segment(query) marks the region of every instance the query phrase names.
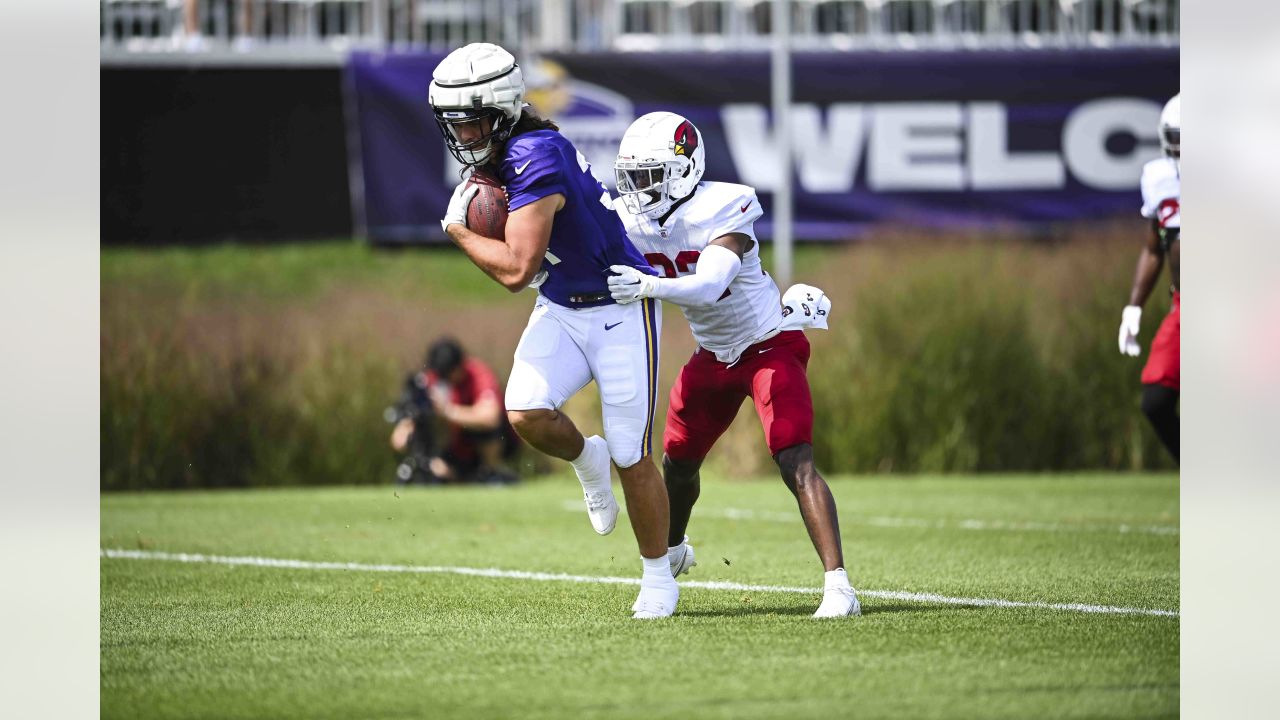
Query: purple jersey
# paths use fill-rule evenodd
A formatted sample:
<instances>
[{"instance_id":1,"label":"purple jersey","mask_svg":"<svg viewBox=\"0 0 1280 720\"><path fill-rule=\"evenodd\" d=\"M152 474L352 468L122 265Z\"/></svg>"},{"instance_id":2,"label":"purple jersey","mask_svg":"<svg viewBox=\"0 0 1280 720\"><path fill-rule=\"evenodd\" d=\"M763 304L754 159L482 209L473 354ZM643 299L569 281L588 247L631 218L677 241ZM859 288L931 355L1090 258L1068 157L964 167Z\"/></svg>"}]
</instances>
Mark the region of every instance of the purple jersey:
<instances>
[{"instance_id":1,"label":"purple jersey","mask_svg":"<svg viewBox=\"0 0 1280 720\"><path fill-rule=\"evenodd\" d=\"M648 274L657 274L627 237L623 224L612 208L609 194L592 175L585 160L565 137L553 130L537 130L516 136L507 142L499 174L506 188L509 208L512 212L539 199L558 193L565 195L565 203L554 219L547 253L541 268L548 271L548 278L539 291L553 302L566 307L589 307L614 303L607 287L608 267L616 264L630 266Z\"/></svg>"}]
</instances>

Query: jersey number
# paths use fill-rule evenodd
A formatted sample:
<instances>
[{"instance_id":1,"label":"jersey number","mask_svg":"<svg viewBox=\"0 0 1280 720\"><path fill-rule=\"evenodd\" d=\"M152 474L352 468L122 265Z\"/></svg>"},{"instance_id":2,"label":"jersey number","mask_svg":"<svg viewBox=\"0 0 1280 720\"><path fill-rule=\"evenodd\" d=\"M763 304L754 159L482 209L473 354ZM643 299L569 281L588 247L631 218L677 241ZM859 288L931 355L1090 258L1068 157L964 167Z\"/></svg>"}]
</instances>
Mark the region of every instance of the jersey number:
<instances>
[{"instance_id":1,"label":"jersey number","mask_svg":"<svg viewBox=\"0 0 1280 720\"><path fill-rule=\"evenodd\" d=\"M680 274L688 274L692 271L691 267L697 263L700 256L700 251L684 250L677 254L674 261L663 253L646 253L644 256L651 266L662 270L664 277L671 279L677 278ZM726 288L724 292L717 300L723 299L731 294L730 288Z\"/></svg>"},{"instance_id":2,"label":"jersey number","mask_svg":"<svg viewBox=\"0 0 1280 720\"><path fill-rule=\"evenodd\" d=\"M1157 218L1161 228L1165 228L1170 220L1175 216L1180 215L1180 204L1178 199L1172 198L1162 200L1157 209Z\"/></svg>"},{"instance_id":3,"label":"jersey number","mask_svg":"<svg viewBox=\"0 0 1280 720\"><path fill-rule=\"evenodd\" d=\"M577 161L582 172L594 178L592 173L590 164L580 150L576 154ZM611 212L614 211L612 198L609 194L597 180L597 184L600 185L602 193L599 200L604 207Z\"/></svg>"},{"instance_id":4,"label":"jersey number","mask_svg":"<svg viewBox=\"0 0 1280 720\"><path fill-rule=\"evenodd\" d=\"M583 154L579 151L577 154L577 160L581 170L589 175L591 174L590 165ZM605 208L611 212L613 211L612 200L608 192L602 189L602 195L599 200ZM554 266L560 263L561 259L548 250L544 256L548 263Z\"/></svg>"},{"instance_id":5,"label":"jersey number","mask_svg":"<svg viewBox=\"0 0 1280 720\"><path fill-rule=\"evenodd\" d=\"M677 254L674 261L663 253L646 253L645 258L652 267L662 269L665 277L671 279L677 278L681 274L687 274L691 272L691 266L697 263L701 253L697 251L685 250Z\"/></svg>"}]
</instances>

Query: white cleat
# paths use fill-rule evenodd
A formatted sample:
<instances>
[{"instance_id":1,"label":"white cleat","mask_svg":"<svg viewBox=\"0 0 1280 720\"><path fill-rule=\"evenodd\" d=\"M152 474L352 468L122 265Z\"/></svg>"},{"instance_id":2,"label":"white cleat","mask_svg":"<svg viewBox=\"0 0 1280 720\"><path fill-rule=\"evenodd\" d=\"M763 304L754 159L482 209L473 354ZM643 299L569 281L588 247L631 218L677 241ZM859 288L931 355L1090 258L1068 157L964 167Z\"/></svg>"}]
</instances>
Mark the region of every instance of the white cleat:
<instances>
[{"instance_id":1,"label":"white cleat","mask_svg":"<svg viewBox=\"0 0 1280 720\"><path fill-rule=\"evenodd\" d=\"M575 468L575 472L584 490L584 499L590 521L595 531L601 535L607 535L613 531L620 509L610 483L610 457L606 440L598 435L586 438L590 450L597 456L594 465L587 478Z\"/></svg>"},{"instance_id":2,"label":"white cleat","mask_svg":"<svg viewBox=\"0 0 1280 720\"><path fill-rule=\"evenodd\" d=\"M825 589L821 604L814 614L813 618L832 618L861 615L860 603L852 587L837 587Z\"/></svg>"},{"instance_id":3,"label":"white cleat","mask_svg":"<svg viewBox=\"0 0 1280 720\"><path fill-rule=\"evenodd\" d=\"M677 577L681 574L686 573L693 567L697 565L693 547L688 544L688 536L686 535L680 546L669 548L667 556L670 564L672 577Z\"/></svg>"},{"instance_id":4,"label":"white cleat","mask_svg":"<svg viewBox=\"0 0 1280 720\"><path fill-rule=\"evenodd\" d=\"M620 510L612 489L602 491L584 492L584 500L592 526L599 535L608 535L613 531Z\"/></svg>"},{"instance_id":5,"label":"white cleat","mask_svg":"<svg viewBox=\"0 0 1280 720\"><path fill-rule=\"evenodd\" d=\"M655 582L651 584L648 578L643 578L639 595L632 607L633 613L633 619L657 619L671 616L674 612L679 599L679 587L673 578L663 582Z\"/></svg>"}]
</instances>

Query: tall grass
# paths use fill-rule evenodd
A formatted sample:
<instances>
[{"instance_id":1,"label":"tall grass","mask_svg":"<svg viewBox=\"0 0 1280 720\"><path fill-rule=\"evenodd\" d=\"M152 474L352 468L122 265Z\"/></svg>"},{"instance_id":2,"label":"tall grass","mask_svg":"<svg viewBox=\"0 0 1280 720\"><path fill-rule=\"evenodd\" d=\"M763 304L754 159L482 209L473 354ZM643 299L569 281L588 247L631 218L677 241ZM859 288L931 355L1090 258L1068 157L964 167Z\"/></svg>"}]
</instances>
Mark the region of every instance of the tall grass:
<instances>
[{"instance_id":1,"label":"tall grass","mask_svg":"<svg viewBox=\"0 0 1280 720\"><path fill-rule=\"evenodd\" d=\"M304 247L186 249L158 251L103 250L101 424L102 488L119 489L389 482L394 465L381 412L432 337L454 334L504 377L533 299L531 293L508 295L453 251L384 253L347 243ZM809 334L814 347L810 368L816 412L815 449L823 471L935 471L1171 467L1138 410L1138 362L1116 352L1115 331L1137 250L1132 225L1111 228L1087 228L1051 244L1026 242L1018 237L937 239L896 233L853 247L804 249L797 261L797 279L824 287L835 303L830 331ZM710 467L736 477L771 471L758 422L748 406L708 459ZM665 392L694 346L683 318L670 306L664 315L661 413L665 413ZM566 409L584 432L599 432L599 406L590 390L573 399ZM1144 328L1144 347L1168 301L1160 294ZM548 467L533 453L525 453L526 472Z\"/></svg>"},{"instance_id":2,"label":"tall grass","mask_svg":"<svg viewBox=\"0 0 1280 720\"><path fill-rule=\"evenodd\" d=\"M830 333L812 333L815 357L810 367L817 420L814 445L823 468L860 471L980 471L1170 467L1139 411L1139 362L1118 354L1115 336L1137 253L1123 225L1033 244L1011 237L949 239L902 237L852 248L821 281L836 304ZM1161 296L1151 309L1146 335L1151 335L1168 300Z\"/></svg>"}]
</instances>

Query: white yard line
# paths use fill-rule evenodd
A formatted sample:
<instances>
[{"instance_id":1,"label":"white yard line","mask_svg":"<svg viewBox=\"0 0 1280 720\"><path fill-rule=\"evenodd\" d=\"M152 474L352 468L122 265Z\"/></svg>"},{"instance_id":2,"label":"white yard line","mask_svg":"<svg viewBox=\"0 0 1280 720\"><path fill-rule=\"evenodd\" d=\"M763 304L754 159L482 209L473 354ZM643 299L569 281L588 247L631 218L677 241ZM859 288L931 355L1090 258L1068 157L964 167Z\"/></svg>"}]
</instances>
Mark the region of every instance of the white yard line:
<instances>
[{"instance_id":1,"label":"white yard line","mask_svg":"<svg viewBox=\"0 0 1280 720\"><path fill-rule=\"evenodd\" d=\"M588 576L567 574L450 566L423 566L314 561L258 557L243 557L117 549L101 549L101 557L112 559L144 560L308 570L334 570L426 574L449 574L522 580L634 585L639 584L639 579L630 577ZM1004 608L1022 608L1091 613L1179 617L1179 611L1071 603L1027 602L1001 599L951 597L937 594L876 590L858 590L860 596L925 603ZM821 588L762 585L707 581L681 581L681 587L733 591L792 593L819 595Z\"/></svg>"},{"instance_id":2,"label":"white yard line","mask_svg":"<svg viewBox=\"0 0 1280 720\"><path fill-rule=\"evenodd\" d=\"M841 514L839 519L842 525L860 525L873 527L951 529L979 531L1097 532L1113 532L1125 534L1180 535L1178 526L1086 523L1047 523L1043 522L965 519L930 519L906 517L849 515ZM699 508L695 510L695 517L773 522L798 523L802 520L797 513L730 508ZM565 501L563 505L564 509L579 512L584 509L581 501Z\"/></svg>"}]
</instances>

